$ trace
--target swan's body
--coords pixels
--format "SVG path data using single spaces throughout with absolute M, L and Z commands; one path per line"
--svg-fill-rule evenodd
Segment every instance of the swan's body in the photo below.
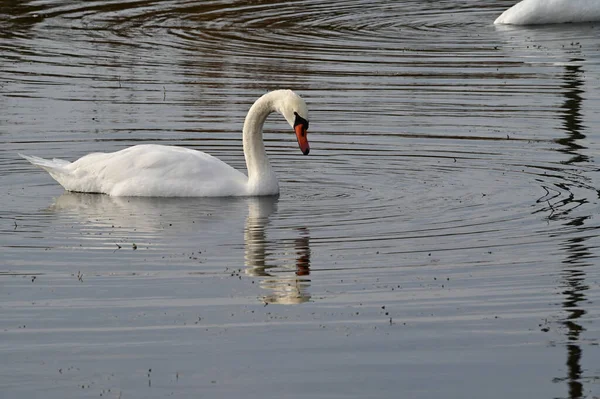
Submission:
M 87 155 L 72 163 L 58 159 L 49 160 L 32 156 L 20 155 L 35 165 L 44 169 L 68 191 L 108 194 L 114 196 L 186 197 L 195 196 L 209 197 L 220 196 L 248 196 L 275 195 L 279 193 L 278 181 L 270 165 L 264 146 L 262 133 L 263 125 L 268 115 L 273 112 L 280 112 L 295 130 L 300 148 L 304 154 L 308 154 L 309 148 L 306 133 L 308 126 L 308 113 L 305 102 L 291 90 L 278 90 L 266 94 L 257 100 L 250 109 L 245 121 L 243 131 L 243 144 L 248 176 L 209 154 L 181 147 L 148 144 L 135 146 L 111 153 L 95 153 Z
M 115 196 L 145 196 L 166 197 L 177 196 L 181 197 L 192 196 L 222 196 L 245 195 L 248 179 L 244 174 L 209 154 L 181 147 L 146 144 L 131 147 L 112 153 L 93 153 L 85 156 L 72 163 L 57 159 L 52 160 L 22 155 L 26 159 L 35 165 L 44 169 L 68 191 L 91 193 L 103 193 Z M 276 194 L 276 186 L 268 190 Z
M 523 25 L 564 23 L 587 22 L 600 20 L 600 0 L 523 0 L 502 13 L 494 22 L 494 24 L 502 24 Z

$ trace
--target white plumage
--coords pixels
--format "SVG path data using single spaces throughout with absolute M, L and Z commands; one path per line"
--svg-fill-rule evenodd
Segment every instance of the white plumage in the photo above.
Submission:
M 502 13 L 494 22 L 494 24 L 503 24 L 522 25 L 545 24 L 587 22 L 600 20 L 600 0 L 523 0 Z
M 275 195 L 279 193 L 278 181 L 271 167 L 264 148 L 262 132 L 264 121 L 271 112 L 280 112 L 295 130 L 302 152 L 308 155 L 309 149 L 306 134 L 308 114 L 306 105 L 302 99 L 290 90 L 278 90 L 266 94 L 257 100 L 250 109 L 245 121 L 243 131 L 243 143 L 248 172 L 248 176 L 209 154 L 181 147 L 148 144 L 135 146 L 111 153 L 93 153 L 85 156 L 72 163 L 61 159 L 50 160 L 37 157 L 19 154 L 33 164 L 44 169 L 68 191 L 108 194 L 114 196 L 190 197 L 241 196 Z

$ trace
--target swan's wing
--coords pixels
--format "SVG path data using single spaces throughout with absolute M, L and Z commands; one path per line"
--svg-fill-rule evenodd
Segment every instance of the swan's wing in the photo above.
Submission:
M 95 153 L 87 155 L 63 168 L 68 172 L 59 177 L 52 175 L 69 191 L 98 192 L 118 196 L 223 196 L 246 195 L 247 176 L 216 158 L 206 153 L 179 147 L 156 145 L 139 145 L 112 153 Z

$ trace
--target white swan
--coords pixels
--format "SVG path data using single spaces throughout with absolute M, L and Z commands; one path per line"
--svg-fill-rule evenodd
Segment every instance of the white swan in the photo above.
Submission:
M 282 114 L 295 131 L 300 149 L 306 156 L 309 152 L 309 144 L 307 140 L 308 118 L 308 110 L 304 100 L 291 90 L 276 90 L 263 95 L 251 107 L 245 119 L 243 130 L 243 148 L 247 166 L 248 176 L 209 154 L 181 147 L 148 144 L 135 146 L 111 153 L 91 153 L 72 163 L 64 160 L 56 159 L 51 160 L 19 154 L 33 164 L 44 169 L 68 191 L 107 194 L 114 196 L 179 197 L 253 196 L 274 195 L 279 194 L 279 185 L 266 154 L 263 141 L 263 125 L 268 115 L 275 111 Z
M 504 24 L 521 25 L 544 24 L 588 22 L 600 20 L 600 0 L 523 0 L 512 7 L 503 12 L 494 22 L 494 24 Z

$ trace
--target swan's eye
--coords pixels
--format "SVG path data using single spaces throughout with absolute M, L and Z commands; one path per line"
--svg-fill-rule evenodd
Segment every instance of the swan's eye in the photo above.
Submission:
M 303 125 L 305 129 L 308 129 L 309 125 L 309 121 L 303 118 L 296 112 L 294 112 L 294 114 L 296 117 L 294 123 L 294 127 L 301 124 Z

